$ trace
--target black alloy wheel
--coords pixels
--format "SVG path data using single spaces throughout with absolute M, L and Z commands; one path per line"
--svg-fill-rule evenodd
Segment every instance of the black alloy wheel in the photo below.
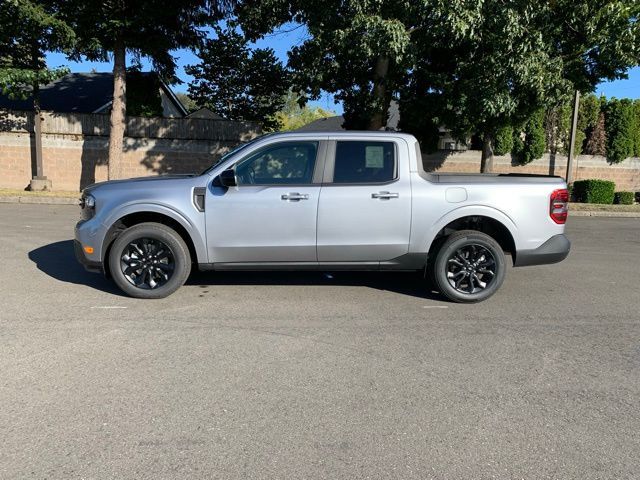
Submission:
M 182 237 L 175 230 L 164 224 L 150 222 L 132 226 L 123 231 L 115 240 L 110 250 L 108 259 L 111 276 L 120 289 L 130 296 L 137 298 L 154 299 L 166 297 L 174 292 L 185 283 L 191 270 L 191 256 L 188 247 Z
M 447 277 L 450 285 L 460 293 L 469 294 L 477 293 L 489 287 L 496 277 L 496 262 L 490 250 L 478 244 L 468 244 L 453 252 L 449 257 L 447 261 Z
M 121 256 L 120 267 L 123 274 L 128 281 L 137 288 L 146 289 L 152 289 L 160 287 L 166 284 L 173 275 L 175 268 L 175 262 L 173 253 L 168 245 L 157 239 L 144 237 L 132 241 L 123 249 Z
M 495 239 L 488 235 L 478 231 L 466 230 L 453 233 L 444 239 L 430 267 L 432 276 L 439 291 L 450 300 L 459 303 L 471 303 L 483 301 L 493 295 L 503 283 L 506 271 L 505 253 Z

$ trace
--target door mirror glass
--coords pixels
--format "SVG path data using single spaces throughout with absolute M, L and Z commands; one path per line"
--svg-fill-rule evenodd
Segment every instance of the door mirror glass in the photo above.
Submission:
M 235 172 L 233 168 L 223 171 L 219 176 L 220 184 L 226 187 L 232 187 L 237 185 L 236 177 Z

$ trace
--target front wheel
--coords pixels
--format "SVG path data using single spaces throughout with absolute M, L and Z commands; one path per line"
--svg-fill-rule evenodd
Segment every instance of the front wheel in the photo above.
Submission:
M 165 225 L 156 223 L 142 223 L 127 229 L 117 237 L 110 251 L 109 258 L 109 265 L 111 274 L 116 284 L 126 293 L 134 298 L 154 299 L 163 298 L 173 293 L 184 284 L 189 275 L 191 267 L 191 261 L 188 247 L 178 233 Z
M 437 254 L 433 266 L 433 278 L 441 293 L 452 301 L 460 303 L 471 303 L 483 301 L 493 295 L 501 286 L 505 276 L 506 264 L 504 252 L 498 243 L 492 237 L 480 232 L 468 230 L 454 233 L 445 240 Z

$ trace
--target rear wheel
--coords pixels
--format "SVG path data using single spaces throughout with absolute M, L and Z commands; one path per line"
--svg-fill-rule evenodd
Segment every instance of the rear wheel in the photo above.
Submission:
M 184 284 L 190 273 L 191 261 L 188 247 L 178 233 L 163 224 L 153 223 L 142 223 L 129 228 L 119 235 L 112 246 L 109 257 L 109 265 L 111 274 L 116 284 L 126 293 L 132 297 L 150 299 L 163 298 L 171 294 Z
M 452 301 L 462 303 L 471 303 L 483 301 L 493 295 L 500 287 L 504 281 L 506 265 L 505 256 L 500 246 L 492 237 L 480 232 L 469 230 L 453 233 L 444 241 L 436 256 L 432 273 L 435 283 L 442 294 Z

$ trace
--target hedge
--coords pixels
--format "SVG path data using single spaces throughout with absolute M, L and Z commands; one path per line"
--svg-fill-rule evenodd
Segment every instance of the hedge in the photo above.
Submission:
M 612 204 L 614 199 L 615 189 L 615 183 L 611 181 L 594 179 L 587 180 L 574 181 L 572 191 L 575 201 L 584 203 L 607 204 Z
M 623 191 L 615 192 L 614 201 L 615 204 L 630 205 L 634 203 L 635 192 Z

